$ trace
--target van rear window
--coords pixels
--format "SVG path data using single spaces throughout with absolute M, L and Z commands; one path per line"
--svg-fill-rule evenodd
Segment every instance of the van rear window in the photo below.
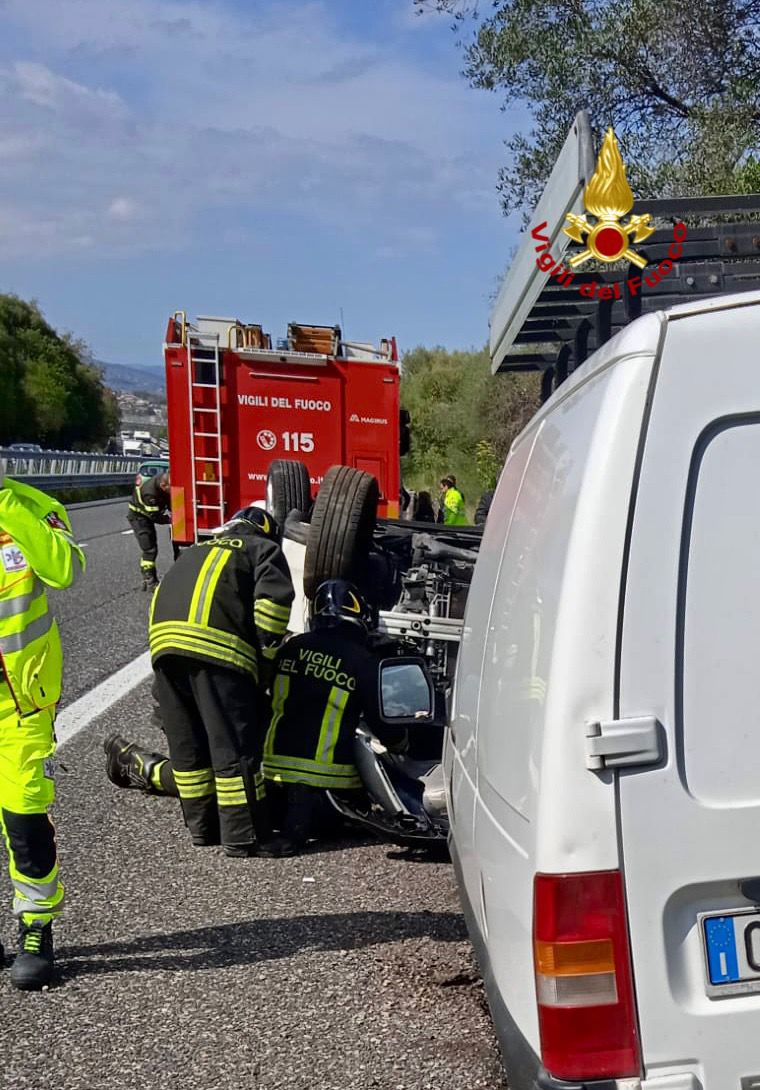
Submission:
M 680 676 L 679 739 L 682 767 L 690 793 L 706 805 L 718 806 L 760 802 L 760 418 L 747 417 L 719 422 L 706 434 L 693 460 L 685 512 L 679 617 L 678 672 Z

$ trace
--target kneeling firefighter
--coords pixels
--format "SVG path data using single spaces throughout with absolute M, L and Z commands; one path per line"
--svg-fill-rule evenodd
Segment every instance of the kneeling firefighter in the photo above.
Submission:
M 260 762 L 267 717 L 267 703 L 259 682 L 260 673 L 274 656 L 287 627 L 294 593 L 287 562 L 279 545 L 275 520 L 262 509 L 249 507 L 237 512 L 215 536 L 184 551 L 157 588 L 151 607 L 149 638 L 158 698 L 172 762 L 163 773 L 168 786 L 174 782 L 194 845 L 222 844 L 228 856 L 280 854 L 272 842 Z M 127 780 L 137 774 L 151 786 L 151 772 L 133 746 L 121 758 Z M 121 740 L 110 740 L 105 745 L 119 751 Z M 159 768 L 153 786 L 162 784 Z
M 326 790 L 345 792 L 363 788 L 353 758 L 355 733 L 361 717 L 388 744 L 398 743 L 406 732 L 382 726 L 379 719 L 378 692 L 378 669 L 381 655 L 369 647 L 368 637 L 371 624 L 370 609 L 355 585 L 339 579 L 325 582 L 316 590 L 311 611 L 311 631 L 288 640 L 277 654 L 272 692 L 272 717 L 265 741 L 262 767 L 265 779 L 286 788 L 287 808 L 283 831 L 287 840 L 297 846 L 306 842 Z

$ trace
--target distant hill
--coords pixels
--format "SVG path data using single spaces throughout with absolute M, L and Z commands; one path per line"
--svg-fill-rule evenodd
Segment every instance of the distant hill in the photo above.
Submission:
M 134 393 L 140 391 L 165 396 L 165 375 L 163 365 L 142 367 L 121 365 L 99 361 L 99 365 L 103 368 L 106 386 L 117 392 Z

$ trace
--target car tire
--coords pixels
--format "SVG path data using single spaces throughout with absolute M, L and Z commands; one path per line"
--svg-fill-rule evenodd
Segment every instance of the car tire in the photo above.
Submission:
M 266 487 L 266 507 L 281 527 L 290 513 L 295 509 L 307 517 L 312 505 L 310 476 L 306 465 L 300 461 L 276 460 L 269 465 Z
M 321 583 L 329 579 L 341 578 L 363 583 L 375 525 L 379 498 L 379 487 L 376 478 L 368 473 L 344 466 L 333 466 L 327 473 L 320 487 L 314 506 L 304 560 L 304 589 L 307 597 L 312 598 Z

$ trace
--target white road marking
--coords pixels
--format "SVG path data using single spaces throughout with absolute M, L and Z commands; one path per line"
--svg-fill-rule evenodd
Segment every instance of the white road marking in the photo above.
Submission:
M 152 674 L 150 652 L 146 651 L 67 707 L 56 717 L 55 730 L 59 748 L 67 742 L 144 680 Z
M 121 531 L 121 536 L 123 536 L 133 534 L 133 530 L 131 529 L 127 529 L 129 530 Z
M 80 548 L 87 548 L 89 547 L 89 543 L 84 543 L 80 542 L 78 544 Z

